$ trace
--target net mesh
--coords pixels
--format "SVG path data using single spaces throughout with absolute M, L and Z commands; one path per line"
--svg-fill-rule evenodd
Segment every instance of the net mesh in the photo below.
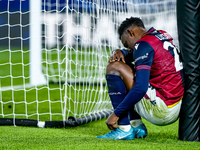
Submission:
M 32 57 L 35 50 L 30 47 L 30 42 L 33 38 L 30 34 L 29 30 L 32 26 L 29 20 L 30 16 L 35 11 L 30 10 L 30 4 L 29 0 L 6 0 L 0 2 L 0 54 L 1 58 L 0 63 L 0 117 L 15 118 L 22 118 L 42 120 L 64 120 L 71 116 L 80 117 L 104 111 L 112 108 L 107 91 L 105 76 L 105 72 L 109 57 L 114 49 L 123 47 L 118 38 L 117 29 L 121 22 L 126 18 L 133 16 L 140 17 L 144 22 L 147 29 L 153 26 L 157 29 L 165 30 L 171 34 L 177 45 L 178 43 L 176 23 L 176 0 L 42 0 L 41 6 L 36 6 L 41 9 L 39 18 L 36 18 L 35 22 L 40 22 L 41 29 L 40 34 L 41 48 L 39 51 L 40 56 Z M 30 71 L 32 62 L 40 64 L 34 72 L 42 72 L 41 78 L 45 77 L 45 84 L 37 85 L 29 83 L 34 75 Z M 39 32 L 35 27 L 34 32 Z M 42 57 L 41 61 L 36 57 Z

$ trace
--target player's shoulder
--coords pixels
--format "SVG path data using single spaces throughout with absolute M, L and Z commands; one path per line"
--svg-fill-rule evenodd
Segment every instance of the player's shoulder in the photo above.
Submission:
M 146 41 L 141 40 L 141 41 L 136 42 L 134 48 L 134 53 L 138 54 L 143 53 L 144 53 L 148 52 L 153 51 L 153 46 L 152 48 L 151 44 Z
M 153 48 L 148 42 L 144 41 L 139 41 L 141 42 L 137 42 L 135 45 L 134 51 L 133 54 L 134 62 L 137 63 L 139 61 L 143 61 L 147 59 L 149 59 L 154 56 L 154 50 Z

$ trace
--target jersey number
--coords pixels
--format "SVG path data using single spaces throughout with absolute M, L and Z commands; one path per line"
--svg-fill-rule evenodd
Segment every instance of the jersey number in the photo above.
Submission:
M 177 49 L 176 48 L 173 44 L 168 41 L 165 41 L 163 45 L 164 49 L 168 50 L 172 48 L 173 48 L 174 57 L 175 61 L 175 65 L 176 71 L 179 71 L 183 69 L 183 65 L 181 61 L 180 60 L 178 52 L 177 54 Z

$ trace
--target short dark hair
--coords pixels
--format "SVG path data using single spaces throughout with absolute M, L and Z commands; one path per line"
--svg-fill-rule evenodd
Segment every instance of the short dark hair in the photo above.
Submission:
M 118 29 L 119 38 L 120 40 L 123 33 L 126 29 L 132 25 L 134 25 L 140 27 L 145 28 L 143 21 L 139 18 L 137 17 L 129 17 L 131 18 L 126 18 L 126 20 L 124 20 L 121 24 Z

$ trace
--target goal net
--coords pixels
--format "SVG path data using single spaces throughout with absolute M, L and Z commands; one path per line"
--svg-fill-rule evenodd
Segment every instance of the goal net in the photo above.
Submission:
M 41 0 L 5 0 L 0 2 L 0 57 L 0 118 L 12 118 L 11 123 L 16 126 L 16 119 L 32 119 L 38 121 L 66 121 L 69 117 L 80 118 L 87 120 L 95 120 L 107 117 L 110 114 L 112 107 L 107 91 L 105 76 L 105 72 L 109 57 L 114 49 L 123 47 L 118 38 L 117 29 L 120 24 L 125 18 L 133 16 L 140 17 L 144 22 L 147 29 L 153 26 L 158 29 L 167 30 L 174 38 L 176 44 L 178 44 L 176 21 L 176 0 Z

